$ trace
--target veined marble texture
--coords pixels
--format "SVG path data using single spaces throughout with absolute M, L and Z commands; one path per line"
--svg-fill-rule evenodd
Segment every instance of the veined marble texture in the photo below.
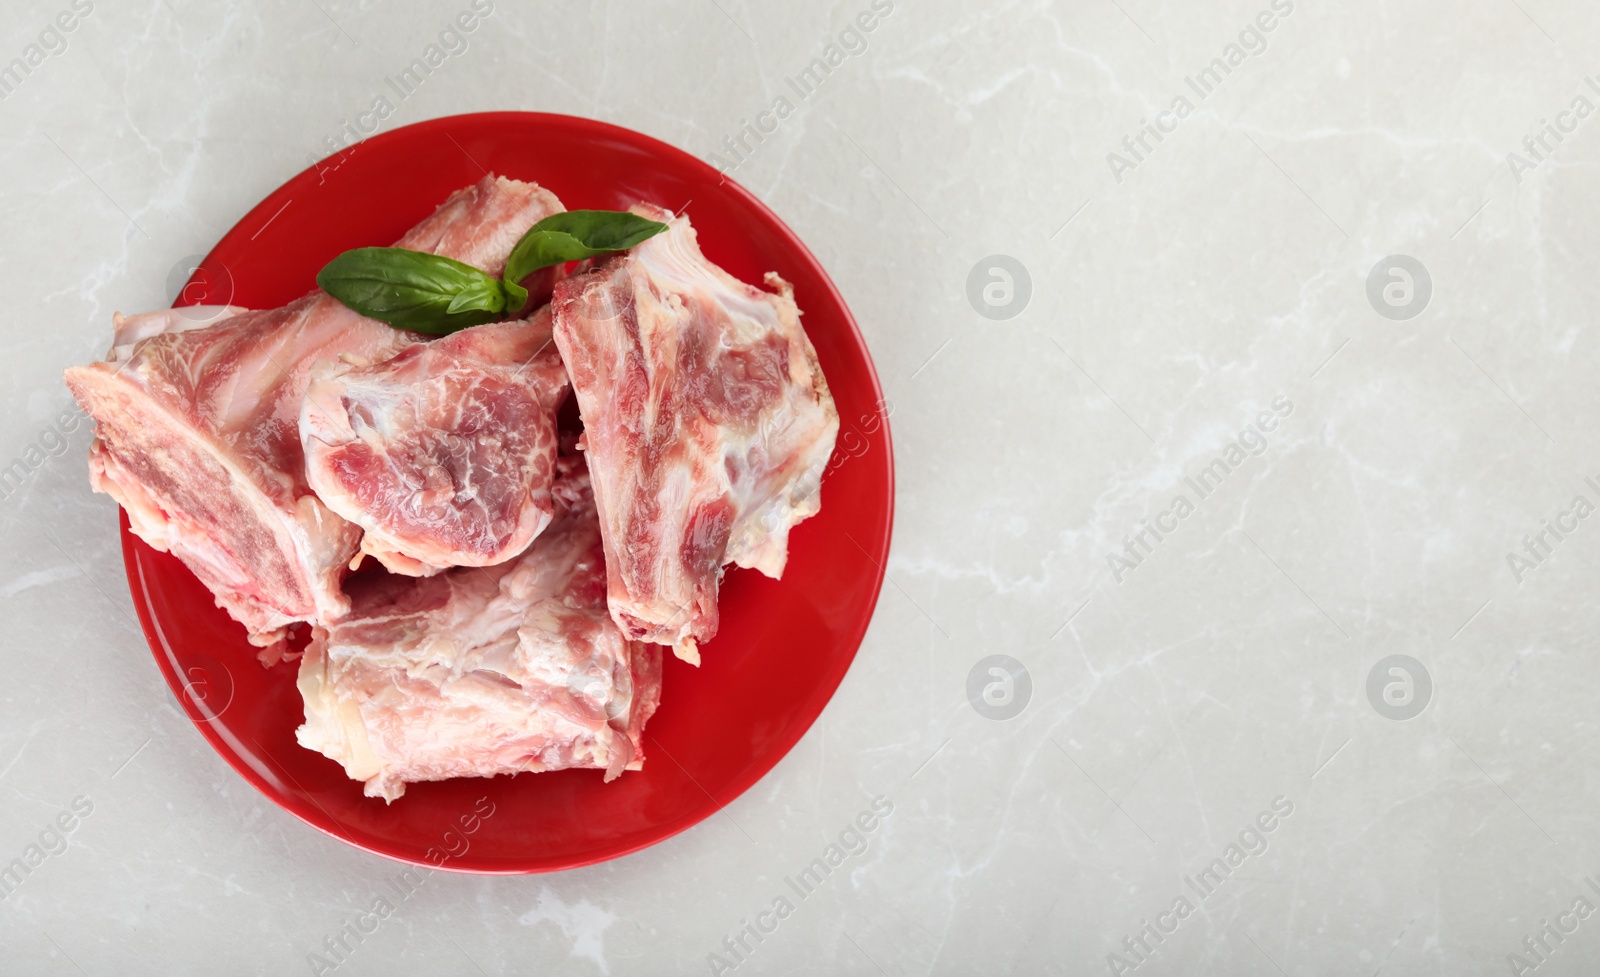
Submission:
M 797 231 L 827 267 L 861 323 L 891 402 L 899 486 L 890 579 L 856 663 L 819 722 L 783 762 L 728 810 L 661 845 L 594 868 L 514 879 L 433 874 L 337 964 L 340 976 L 395 974 L 1323 975 L 1591 974 L 1600 963 L 1600 609 L 1600 383 L 1600 6 L 1575 0 L 1168 0 L 525 3 L 500 0 L 423 84 L 393 81 L 471 3 L 458 0 L 8 0 L 0 14 L 0 281 L 8 298 L 0 593 L 8 634 L 0 649 L 0 864 L 38 844 L 48 857 L 0 903 L 0 970 L 21 975 L 323 974 L 316 960 L 401 869 L 302 826 L 233 773 L 175 708 L 132 617 L 111 501 L 86 484 L 87 431 L 59 376 L 104 352 L 111 314 L 168 305 L 187 266 L 266 193 L 355 133 L 468 111 L 527 108 L 599 118 L 650 134 L 726 167 Z M 821 884 L 790 883 L 866 811 L 874 826 Z

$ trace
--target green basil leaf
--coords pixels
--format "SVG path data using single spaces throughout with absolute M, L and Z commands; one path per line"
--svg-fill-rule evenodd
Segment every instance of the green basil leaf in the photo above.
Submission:
M 496 280 L 484 276 L 484 280 L 473 282 L 454 296 L 445 310 L 448 315 L 481 311 L 500 312 L 506 309 L 506 297 L 502 285 Z
M 508 260 L 504 278 L 505 282 L 518 283 L 538 269 L 630 248 L 667 229 L 667 225 L 624 211 L 578 210 L 555 214 L 536 223 L 517 244 Z
M 323 290 L 359 314 L 408 330 L 433 334 L 445 334 L 498 319 L 507 308 L 508 295 L 504 284 L 477 268 L 442 256 L 399 248 L 358 248 L 339 255 L 318 273 L 317 283 Z
M 518 284 L 509 280 L 500 282 L 506 294 L 506 310 L 508 314 L 515 314 L 524 308 L 528 301 L 529 291 Z

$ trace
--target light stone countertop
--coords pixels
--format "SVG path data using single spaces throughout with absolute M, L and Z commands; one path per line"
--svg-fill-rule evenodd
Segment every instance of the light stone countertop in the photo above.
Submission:
M 176 709 L 132 619 L 111 501 L 86 485 L 87 428 L 62 432 L 63 368 L 102 353 L 112 312 L 165 307 L 179 269 L 351 124 L 382 128 L 488 108 L 544 110 L 610 120 L 724 163 L 810 244 L 856 313 L 892 403 L 899 495 L 889 584 L 853 668 L 816 726 L 777 768 L 729 808 L 750 839 L 719 817 L 636 855 L 581 871 L 513 879 L 436 875 L 336 969 L 340 977 L 399 974 L 1321 975 L 1591 974 L 1600 962 L 1600 663 L 1595 583 L 1600 567 L 1600 331 L 1600 5 L 1572 0 L 1172 0 L 526 3 L 502 0 L 434 74 L 375 121 L 374 100 L 470 0 L 8 0 L 0 14 L 0 68 L 32 53 L 37 64 L 0 77 L 0 284 L 12 305 L 7 332 L 0 600 L 7 625 L 0 710 L 0 863 L 19 856 L 78 800 L 68 842 L 0 903 L 0 972 L 23 975 L 297 974 L 396 867 L 302 826 L 234 774 Z M 866 846 L 746 955 L 725 947 L 878 794 L 893 806 Z M 986 657 L 1018 660 L 1028 681 L 995 687 Z M 836 64 L 820 85 L 790 85 L 834 44 Z M 876 6 L 870 34 L 850 26 Z

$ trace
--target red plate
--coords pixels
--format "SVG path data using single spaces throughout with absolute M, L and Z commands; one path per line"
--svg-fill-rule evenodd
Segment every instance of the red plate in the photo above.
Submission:
M 201 264 L 178 304 L 231 303 L 253 308 L 276 307 L 307 292 L 322 265 L 346 248 L 391 244 L 454 191 L 492 172 L 545 185 L 570 208 L 621 209 L 642 198 L 690 214 L 706 255 L 743 281 L 756 282 L 770 269 L 790 280 L 842 418 L 839 445 L 825 480 L 823 510 L 792 533 L 788 566 L 781 582 L 731 568 L 722 587 L 720 633 L 702 648 L 704 665 L 696 670 L 668 655 L 662 706 L 647 728 L 645 768 L 604 785 L 600 771 L 574 771 L 418 784 L 392 805 L 366 797 L 335 762 L 297 746 L 293 732 L 304 718 L 293 666 L 259 667 L 242 629 L 215 606 L 209 593 L 177 559 L 151 550 L 122 526 L 124 553 L 133 598 L 157 662 L 188 714 L 222 757 L 268 797 L 305 822 L 362 849 L 400 860 L 471 872 L 524 874 L 583 866 L 637 851 L 700 822 L 749 788 L 784 756 L 819 715 L 847 671 L 871 617 L 884 576 L 892 522 L 893 472 L 887 413 L 865 342 L 835 287 L 810 251 L 765 205 L 707 164 L 650 137 L 592 120 L 536 113 L 486 113 L 430 121 L 378 135 L 296 176 L 244 217 Z

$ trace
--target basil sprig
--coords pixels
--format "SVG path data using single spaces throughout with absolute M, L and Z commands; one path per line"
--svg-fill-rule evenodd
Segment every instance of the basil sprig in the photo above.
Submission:
M 504 278 L 497 279 L 479 269 L 447 257 L 401 248 L 360 248 L 344 252 L 326 265 L 317 276 L 317 286 L 359 314 L 407 330 L 442 335 L 520 312 L 530 296 L 520 282 L 539 269 L 630 248 L 667 229 L 667 225 L 628 212 L 606 211 L 567 211 L 539 221 L 521 238 L 509 257 Z

